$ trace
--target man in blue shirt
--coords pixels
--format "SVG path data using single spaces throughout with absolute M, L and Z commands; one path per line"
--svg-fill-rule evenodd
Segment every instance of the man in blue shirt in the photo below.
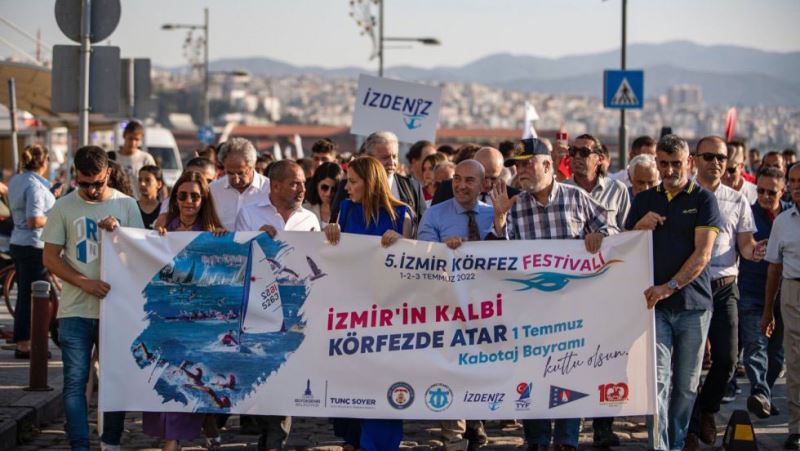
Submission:
M 478 200 L 484 185 L 485 175 L 484 166 L 476 160 L 465 160 L 457 165 L 452 182 L 453 197 L 428 208 L 423 216 L 417 236 L 417 240 L 444 243 L 451 249 L 456 249 L 465 241 L 479 241 L 488 236 L 493 226 L 494 208 L 488 204 Z M 481 421 L 445 420 L 441 425 L 446 451 L 458 451 L 476 449 L 488 440 Z
M 465 160 L 457 165 L 453 180 L 453 198 L 432 206 L 425 214 L 422 219 L 417 237 L 419 240 L 445 243 L 452 249 L 457 248 L 463 241 L 484 239 L 492 228 L 494 212 L 492 206 L 478 200 L 482 188 L 485 174 L 483 166 L 475 160 Z M 477 237 L 470 237 L 470 233 L 477 233 Z
M 682 449 L 685 441 L 700 376 L 703 352 L 711 317 L 712 302 L 711 285 L 707 267 L 722 221 L 715 196 L 689 179 L 691 158 L 687 142 L 676 135 L 666 135 L 658 142 L 656 158 L 662 183 L 656 187 L 640 193 L 634 199 L 624 227 L 629 230 L 653 230 L 654 285 L 644 292 L 648 308 L 655 308 L 657 381 L 657 416 L 648 418 L 649 448 L 659 450 Z
M 764 306 L 764 298 L 769 263 L 767 261 L 753 262 L 742 258 L 739 269 L 738 282 L 740 297 L 738 302 L 739 328 L 742 343 L 744 368 L 751 383 L 751 392 L 747 402 L 748 410 L 759 418 L 765 418 L 778 413 L 771 401 L 771 390 L 783 366 L 784 354 L 782 345 L 783 329 L 780 313 L 780 303 L 776 302 L 774 308 L 777 327 L 770 338 L 761 333 L 760 323 Z M 753 237 L 758 240 L 768 239 L 775 219 L 781 212 L 791 207 L 791 203 L 780 200 L 786 186 L 783 172 L 776 168 L 769 167 L 761 170 L 756 181 L 757 189 L 757 201 L 751 207 L 757 230 Z

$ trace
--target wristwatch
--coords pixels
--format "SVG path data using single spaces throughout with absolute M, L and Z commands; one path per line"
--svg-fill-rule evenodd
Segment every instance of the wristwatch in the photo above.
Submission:
M 674 279 L 670 279 L 666 284 L 667 287 L 673 291 L 673 292 L 678 290 L 679 286 L 678 282 Z

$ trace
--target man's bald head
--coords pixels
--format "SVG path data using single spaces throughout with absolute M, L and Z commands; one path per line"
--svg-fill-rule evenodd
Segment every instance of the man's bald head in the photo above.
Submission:
M 499 177 L 504 167 L 504 159 L 502 153 L 497 149 L 490 147 L 482 147 L 475 155 L 474 160 L 478 162 L 484 167 L 484 175 L 485 173 L 483 191 L 485 192 L 490 190 L 492 186 Z

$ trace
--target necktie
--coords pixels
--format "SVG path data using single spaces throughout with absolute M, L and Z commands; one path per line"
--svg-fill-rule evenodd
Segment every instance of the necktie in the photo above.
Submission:
M 475 217 L 476 213 L 475 211 L 467 211 L 466 213 L 468 216 L 468 234 L 467 241 L 480 241 L 480 235 L 476 219 Z

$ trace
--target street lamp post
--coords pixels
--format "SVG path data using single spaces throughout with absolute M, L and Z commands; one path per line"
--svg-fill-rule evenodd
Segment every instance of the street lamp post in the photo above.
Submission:
M 378 41 L 379 45 L 378 50 L 379 68 L 378 73 L 379 77 L 383 77 L 384 69 L 384 41 L 397 42 L 416 42 L 425 45 L 441 45 L 441 43 L 438 39 L 431 37 L 410 38 L 408 37 L 384 37 L 384 0 L 379 0 L 379 34 Z
M 209 42 L 209 13 L 208 8 L 204 8 L 204 22 L 202 25 L 198 24 L 166 24 L 162 25 L 162 30 L 169 30 L 182 29 L 195 30 L 199 29 L 203 30 L 204 36 L 203 44 L 204 46 L 204 79 L 203 102 L 203 125 L 210 125 L 209 94 L 209 58 L 208 54 Z

